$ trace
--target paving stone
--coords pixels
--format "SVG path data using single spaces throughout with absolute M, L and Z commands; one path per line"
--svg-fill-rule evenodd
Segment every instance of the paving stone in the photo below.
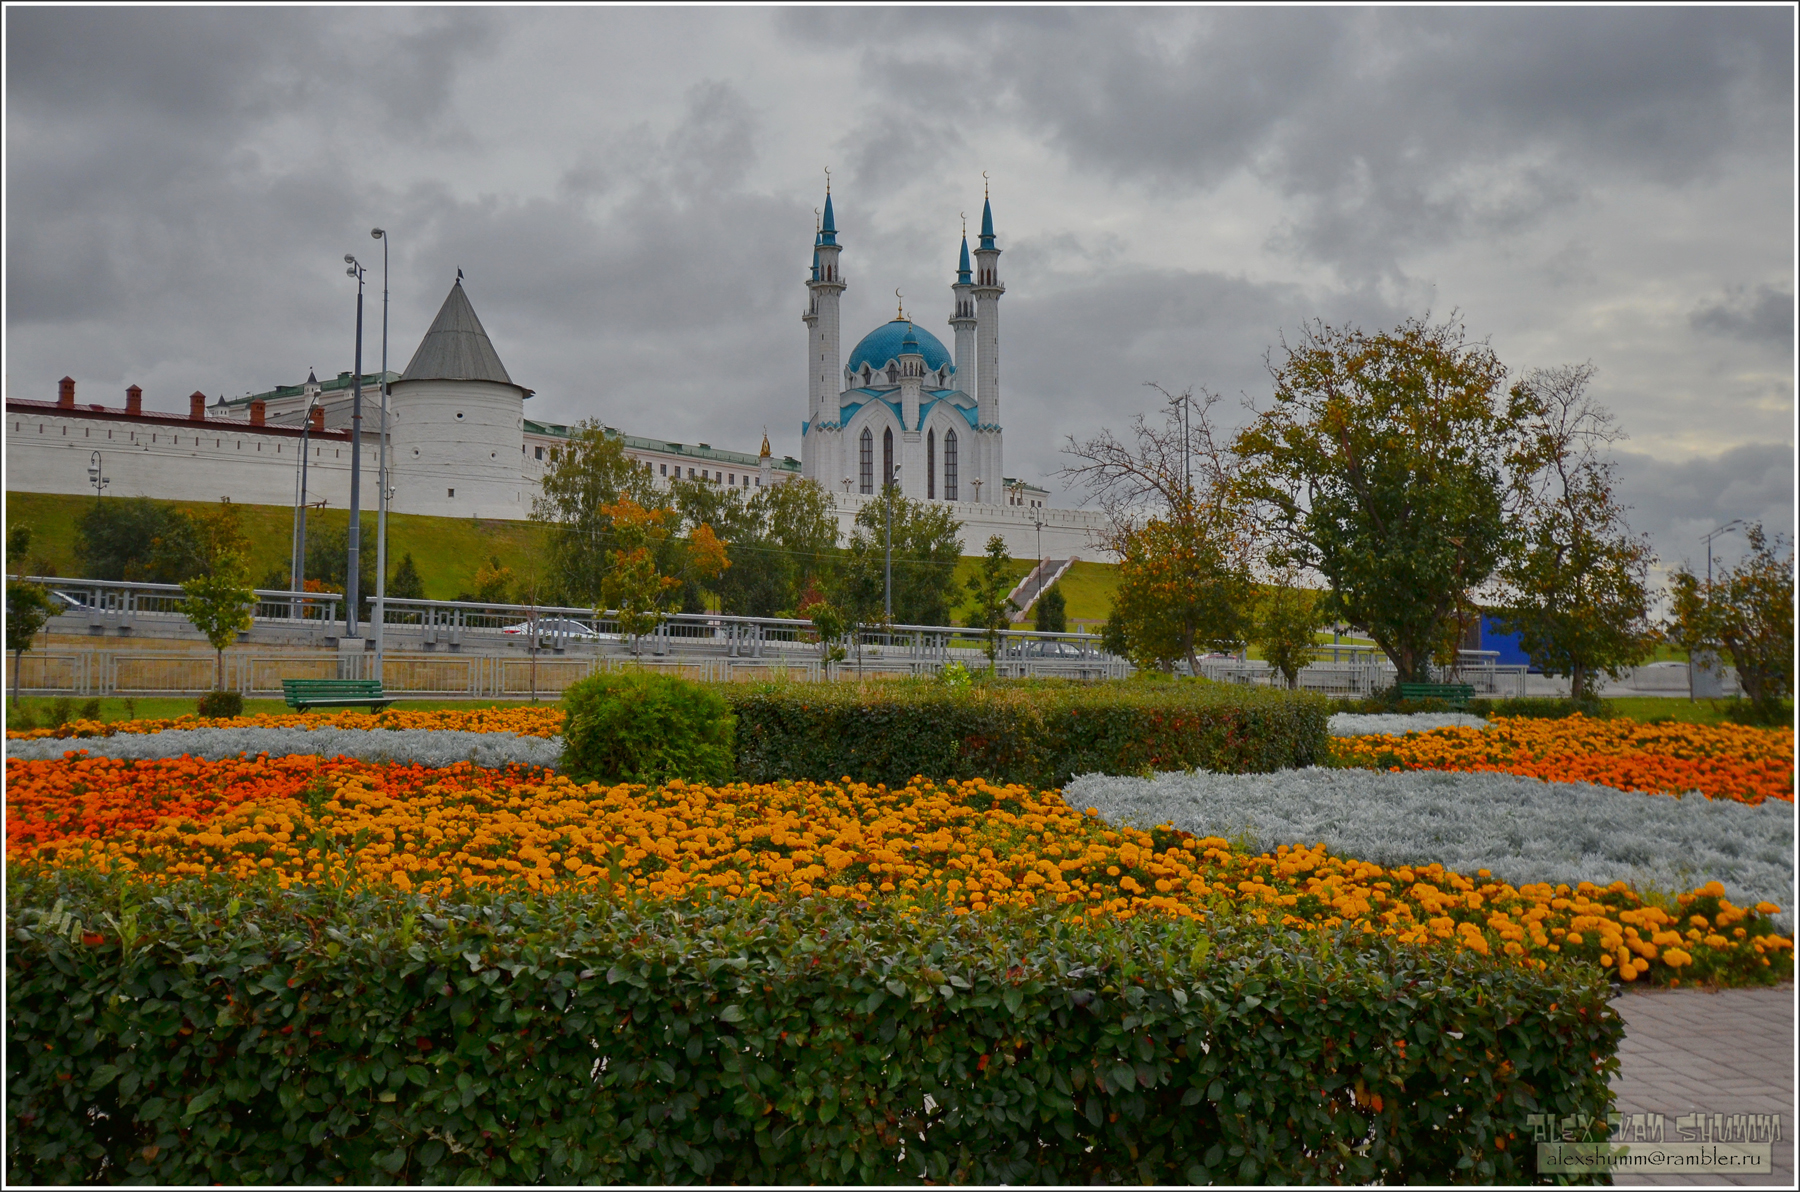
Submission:
M 1795 1186 L 1794 1132 L 1800 1121 L 1797 1116 L 1794 1056 L 1796 1006 L 1794 986 L 1709 992 L 1698 990 L 1628 990 L 1613 1002 L 1626 1024 L 1626 1037 L 1619 1050 L 1620 1070 L 1612 1085 L 1620 1112 L 1661 1112 L 1672 1130 L 1675 1118 L 1690 1112 L 1780 1114 L 1781 1138 L 1772 1146 L 1773 1173 L 1768 1177 L 1715 1174 L 1614 1175 L 1615 1184 L 1623 1186 Z

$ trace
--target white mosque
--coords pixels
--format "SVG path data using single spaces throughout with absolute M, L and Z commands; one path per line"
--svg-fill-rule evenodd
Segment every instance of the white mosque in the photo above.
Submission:
M 803 424 L 802 473 L 827 487 L 869 496 L 890 483 L 915 500 L 1041 508 L 1045 492 L 1005 478 L 999 408 L 998 301 L 1006 288 L 999 280 L 991 204 L 985 197 L 974 269 L 964 233 L 949 322 L 955 333 L 954 359 L 937 338 L 897 309 L 895 318 L 862 337 L 840 369 L 839 299 L 846 286 L 841 273 L 833 202 L 828 188 L 808 285 L 808 418 Z
M 63 377 L 55 401 L 6 396 L 5 480 L 9 491 L 96 494 L 95 477 L 103 478 L 106 495 L 264 504 L 347 504 L 351 458 L 362 457 L 364 508 L 374 508 L 376 471 L 385 445 L 392 509 L 404 513 L 509 520 L 526 518 L 571 428 L 526 417 L 533 391 L 513 380 L 472 306 L 459 274 L 404 372 L 318 379 L 230 399 L 193 392 L 183 413 L 145 410 L 143 390 L 130 386 L 124 407 L 75 402 L 75 380 Z M 978 244 L 971 255 L 965 231 L 950 304 L 955 353 L 900 311 L 841 356 L 839 302 L 844 289 L 834 208 L 828 188 L 807 285 L 807 407 L 800 459 L 772 457 L 766 437 L 758 454 L 621 434 L 626 453 L 660 480 L 699 479 L 749 492 L 804 476 L 831 492 L 846 537 L 859 510 L 891 482 L 913 500 L 945 503 L 963 526 L 964 554 L 976 554 L 997 533 L 1017 558 L 1110 558 L 1097 542 L 1103 521 L 1092 511 L 1049 508 L 1046 488 L 1005 475 L 999 404 L 999 255 L 991 208 L 985 197 Z M 352 430 L 353 396 L 360 383 L 363 404 L 360 434 Z M 387 424 L 378 415 L 383 381 L 389 392 Z

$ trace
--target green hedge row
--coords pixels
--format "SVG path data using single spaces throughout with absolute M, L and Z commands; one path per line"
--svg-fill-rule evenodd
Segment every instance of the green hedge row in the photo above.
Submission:
M 1012 1182 L 1531 1182 L 1537 1178 L 1528 1115 L 1604 1117 L 1621 1029 L 1601 979 L 1578 965 L 1531 972 L 1503 960 L 1401 947 L 1359 936 L 1293 936 L 1262 926 L 1070 921 L 1046 915 L 909 918 L 880 908 L 817 903 L 630 906 L 567 899 L 450 908 L 392 896 L 326 902 L 318 894 L 187 885 L 129 907 L 124 887 L 90 888 L 67 876 L 13 879 L 8 919 L 7 1179 L 13 1183 Z
M 852 779 L 895 786 L 919 774 L 936 780 L 977 778 L 1053 789 L 1084 773 L 1125 774 L 1196 768 L 1229 773 L 1265 772 L 1320 763 L 1328 757 L 1329 701 L 1318 695 L 1187 682 L 1086 684 L 1049 681 L 995 682 L 957 689 L 934 680 L 822 684 L 778 683 L 726 685 L 726 696 L 736 716 L 737 768 L 746 781 Z

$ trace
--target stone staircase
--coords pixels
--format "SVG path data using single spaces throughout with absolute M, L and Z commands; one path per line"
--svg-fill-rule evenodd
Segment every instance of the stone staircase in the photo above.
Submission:
M 1064 559 L 1052 559 L 1042 560 L 1020 582 L 1010 593 L 1010 597 L 1020 610 L 1010 616 L 1013 623 L 1024 622 L 1039 595 L 1059 580 L 1074 563 L 1080 561 L 1077 556 Z

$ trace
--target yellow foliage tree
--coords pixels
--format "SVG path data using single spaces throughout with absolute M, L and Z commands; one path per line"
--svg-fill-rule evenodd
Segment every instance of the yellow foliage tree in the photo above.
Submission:
M 679 551 L 665 551 L 679 518 L 673 510 L 643 507 L 627 496 L 603 506 L 598 511 L 610 521 L 615 547 L 611 554 L 611 567 L 601 584 L 602 603 L 616 614 L 621 632 L 635 639 L 655 630 L 666 615 L 665 605 L 670 594 L 689 580 L 704 581 L 715 578 L 729 566 L 724 543 L 707 524 L 697 525 Z M 674 558 L 672 573 L 659 567 L 659 559 Z

